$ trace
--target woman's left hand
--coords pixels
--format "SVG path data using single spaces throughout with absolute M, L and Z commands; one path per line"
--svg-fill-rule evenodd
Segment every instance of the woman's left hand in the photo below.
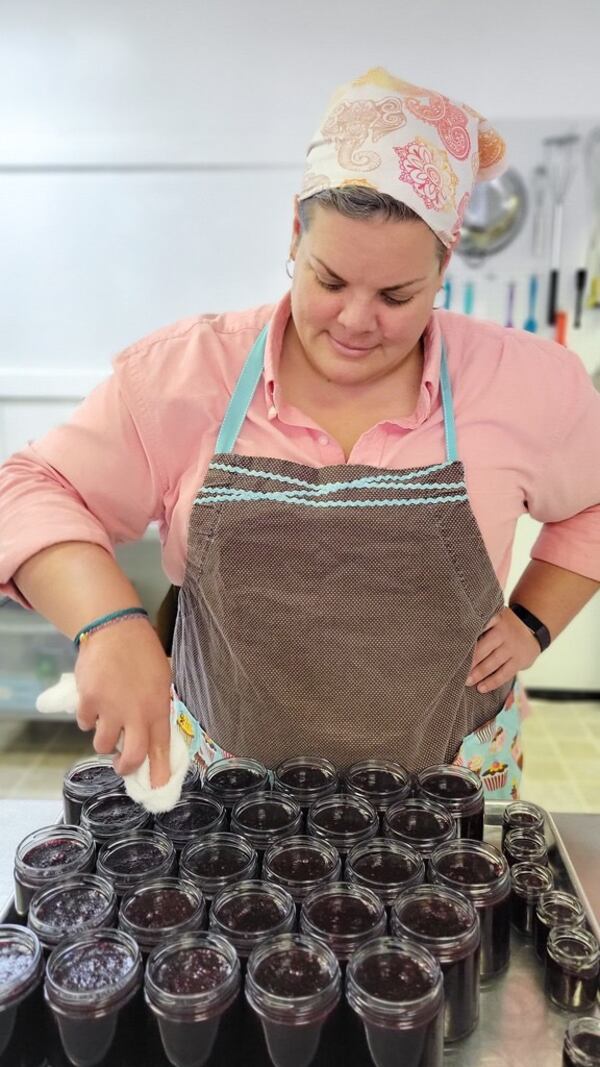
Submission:
M 466 686 L 476 685 L 479 692 L 486 693 L 498 688 L 511 679 L 521 670 L 531 666 L 540 653 L 540 647 L 534 635 L 512 611 L 506 607 L 492 619 L 487 628 L 477 642 L 469 675 L 466 680 Z

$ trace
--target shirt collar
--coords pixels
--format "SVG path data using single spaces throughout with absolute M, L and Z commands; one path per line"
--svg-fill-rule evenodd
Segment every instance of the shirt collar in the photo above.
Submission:
M 439 391 L 442 335 L 438 315 L 433 310 L 423 334 L 424 363 L 420 390 L 416 408 L 410 416 L 386 421 L 388 425 L 411 429 L 423 423 L 429 416 Z M 284 334 L 291 312 L 291 296 L 289 290 L 274 307 L 267 338 L 264 361 L 264 384 L 266 405 L 271 418 L 277 414 L 278 373 Z

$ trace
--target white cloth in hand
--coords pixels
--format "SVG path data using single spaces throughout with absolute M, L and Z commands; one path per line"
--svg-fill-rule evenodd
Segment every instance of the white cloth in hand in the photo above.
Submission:
M 190 751 L 176 722 L 176 715 L 172 699 L 171 706 L 170 762 L 171 776 L 166 784 L 160 787 L 151 788 L 149 762 L 147 756 L 136 771 L 123 777 L 126 790 L 132 800 L 154 813 L 170 810 L 178 802 L 190 760 Z M 64 673 L 58 683 L 41 693 L 36 700 L 36 709 L 42 713 L 56 713 L 63 712 L 75 714 L 78 704 L 78 695 L 74 673 Z M 117 750 L 122 751 L 122 734 L 117 743 Z

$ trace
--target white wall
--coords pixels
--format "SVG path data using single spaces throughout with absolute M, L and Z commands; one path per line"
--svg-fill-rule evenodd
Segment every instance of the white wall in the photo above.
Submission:
M 283 291 L 292 195 L 299 185 L 304 150 L 334 86 L 377 64 L 469 103 L 498 123 L 512 148 L 512 161 L 527 180 L 541 156 L 541 137 L 574 129 L 582 135 L 600 122 L 599 74 L 600 6 L 595 0 L 572 0 L 559 6 L 513 0 L 494 5 L 476 0 L 431 0 L 425 5 L 387 0 L 304 0 L 301 5 L 267 0 L 29 0 L 0 0 L 0 459 L 66 416 L 78 399 L 108 371 L 110 358 L 122 347 L 156 327 L 181 316 L 274 300 Z M 465 279 L 476 278 L 476 313 L 502 321 L 507 281 L 518 281 L 517 323 L 522 322 L 528 274 L 547 275 L 547 260 L 533 261 L 528 229 L 512 247 L 474 273 L 457 259 L 452 268 L 459 311 Z M 567 198 L 561 301 L 571 311 L 573 271 L 582 264 L 590 222 L 589 192 L 580 161 Z M 587 612 L 576 653 L 557 645 L 534 669 L 564 685 L 589 685 L 594 656 L 583 649 L 600 647 L 600 607 Z M 600 313 L 588 313 L 583 330 L 568 339 L 591 369 L 600 363 Z M 533 532 L 525 526 L 517 541 L 515 567 L 522 567 Z

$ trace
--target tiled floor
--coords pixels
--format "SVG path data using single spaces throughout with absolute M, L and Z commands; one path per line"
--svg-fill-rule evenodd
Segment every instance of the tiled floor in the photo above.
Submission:
M 532 800 L 553 811 L 577 811 L 600 812 L 600 703 L 532 702 L 533 713 L 523 724 L 525 763 L 522 791 L 523 798 Z M 63 773 L 77 758 L 93 753 L 90 735 L 81 734 L 75 725 L 70 723 L 51 724 L 46 720 L 21 723 L 0 721 L 0 797 L 58 798 L 61 793 Z

